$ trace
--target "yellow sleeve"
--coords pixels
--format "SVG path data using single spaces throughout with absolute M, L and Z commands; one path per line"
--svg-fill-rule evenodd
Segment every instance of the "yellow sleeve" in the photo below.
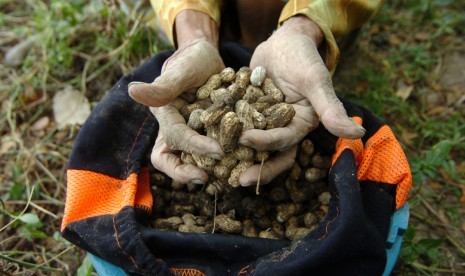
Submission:
M 174 45 L 173 28 L 177 14 L 183 10 L 196 10 L 207 14 L 220 26 L 220 20 L 221 10 L 222 1 L 208 0 L 150 0 L 152 6 L 155 10 L 162 27 L 169 39 Z
M 349 34 L 352 31 L 360 27 L 366 22 L 378 11 L 384 0 L 295 0 L 290 0 L 285 6 L 281 14 L 279 21 L 280 24 L 291 17 L 298 14 L 305 15 L 317 24 L 322 31 L 325 37 L 326 45 L 325 62 L 330 72 L 333 73 L 338 61 L 340 53 L 335 37 Z

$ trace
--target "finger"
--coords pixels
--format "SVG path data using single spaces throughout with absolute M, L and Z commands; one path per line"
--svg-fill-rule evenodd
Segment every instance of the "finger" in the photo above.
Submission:
M 256 185 L 260 176 L 260 184 L 266 184 L 270 183 L 273 179 L 281 173 L 291 168 L 295 162 L 297 147 L 295 146 L 290 149 L 285 151 L 279 152 L 274 156 L 265 162 L 262 167 L 260 171 L 261 164 L 257 164 L 247 169 L 241 174 L 240 178 L 240 182 L 242 186 L 247 186 Z
M 156 169 L 166 174 L 175 181 L 184 184 L 188 183 L 203 184 L 207 183 L 208 179 L 208 175 L 205 171 L 201 169 L 196 166 L 189 164 L 182 164 L 180 157 L 173 152 L 166 144 L 161 133 L 158 137 L 152 152 L 151 159 L 152 163 Z
M 332 86 L 331 77 L 325 68 L 317 68 L 313 78 L 307 78 L 305 88 L 304 95 L 308 98 L 326 129 L 333 134 L 339 137 L 354 139 L 362 138 L 366 131 L 366 130 L 349 117 L 341 101 L 337 97 Z
M 282 150 L 287 149 L 295 145 L 303 139 L 307 134 L 318 126 L 318 117 L 312 107 L 308 105 L 308 100 L 304 100 L 298 103 L 293 105 L 296 114 L 290 123 L 284 127 L 267 130 L 262 130 L 256 129 L 248 130 L 242 133 L 239 139 L 239 144 L 251 147 L 258 150 Z M 304 101 L 306 105 L 301 105 Z
M 173 149 L 187 152 L 193 154 L 204 155 L 216 159 L 221 159 L 224 153 L 219 143 L 215 140 L 206 136 L 201 135 L 187 126 L 184 117 L 181 115 L 176 107 L 171 105 L 151 109 L 159 122 L 161 132 L 162 130 L 166 144 Z
M 183 73 L 176 65 L 167 70 L 152 83 L 134 82 L 130 83 L 128 88 L 130 97 L 140 103 L 149 106 L 162 106 L 170 102 L 197 83 L 194 80 L 199 78 L 199 76 L 195 76 L 190 69 Z

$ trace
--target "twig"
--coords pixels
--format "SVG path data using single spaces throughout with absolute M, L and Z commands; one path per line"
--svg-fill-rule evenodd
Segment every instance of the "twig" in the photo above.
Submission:
M 38 205 L 33 202 L 30 202 L 31 206 L 35 208 L 52 217 L 55 219 L 56 219 L 60 218 L 56 215 L 47 210 L 42 207 Z
M 47 264 L 56 259 L 70 250 L 74 248 L 74 246 L 71 246 L 67 248 L 52 258 L 40 264 L 33 267 L 34 268 L 40 268 L 44 266 L 46 264 Z
M 58 201 L 58 200 L 54 202 L 55 201 L 49 200 L 35 200 L 33 201 L 37 204 L 50 204 L 57 205 L 57 204 L 62 206 L 64 205 L 63 203 Z M 5 202 L 6 205 L 23 205 L 27 204 L 27 201 L 21 200 L 10 200 Z
M 47 168 L 37 157 L 36 155 L 34 158 L 35 164 L 49 177 L 55 182 L 57 183 L 59 182 L 58 180 Z
M 17 220 L 25 213 L 28 208 L 32 198 L 34 190 L 34 186 L 33 186 L 30 193 L 28 200 L 28 202 L 25 207 L 22 211 L 22 212 L 6 225 L 0 229 L 0 232 L 7 228 Z
M 213 225 L 212 234 L 214 234 L 216 226 L 216 220 L 217 204 L 217 190 L 215 190 L 215 195 L 214 206 L 214 210 Z
M 446 237 L 446 239 L 456 247 L 457 250 L 458 248 L 458 253 L 459 253 L 463 256 L 465 256 L 465 250 L 461 244 L 459 242 L 452 238 L 453 237 L 449 234 L 447 234 Z
M 7 256 L 0 253 L 0 259 L 3 259 L 9 262 L 14 263 L 21 265 L 25 267 L 32 268 L 39 268 L 39 267 L 44 270 L 49 271 L 60 272 L 64 272 L 60 269 L 58 269 L 50 267 L 42 267 L 38 266 L 35 264 L 18 260 L 15 259 Z
M 257 195 L 261 194 L 259 193 L 259 189 L 261 177 L 262 169 L 264 165 L 264 157 L 262 157 L 260 168 L 259 172 L 258 177 L 256 188 L 256 195 Z
M 415 262 L 411 264 L 414 268 L 420 269 L 432 272 L 436 272 L 451 273 L 464 274 L 465 272 L 465 270 L 460 270 L 450 269 L 440 268 L 428 267 L 424 265 L 417 262 Z
M 86 95 L 87 89 L 86 85 L 87 81 L 86 81 L 88 69 L 89 69 L 91 62 L 88 58 L 84 66 L 81 76 L 81 91 L 83 95 Z
M 461 255 L 465 255 L 465 250 L 464 248 L 458 241 L 454 240 L 450 234 L 449 229 L 448 222 L 446 221 L 440 216 L 437 213 L 429 203 L 424 200 L 421 201 L 421 202 L 428 210 L 429 211 L 437 217 L 441 222 L 443 224 L 447 234 L 446 235 L 447 240 L 453 244 L 459 251 L 460 254 L 461 252 Z

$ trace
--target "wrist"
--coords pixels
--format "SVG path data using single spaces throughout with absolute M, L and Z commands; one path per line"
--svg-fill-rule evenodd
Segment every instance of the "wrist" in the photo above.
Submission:
M 186 45 L 190 44 L 195 41 L 204 40 L 208 42 L 216 48 L 218 48 L 219 32 L 219 28 L 215 21 L 211 17 L 204 13 L 194 10 L 184 10 L 179 13 L 176 17 L 175 22 L 175 33 L 177 47 L 181 48 Z
M 296 33 L 305 35 L 311 38 L 315 43 L 318 47 L 322 42 L 324 37 L 323 33 L 317 24 L 313 21 L 307 17 L 303 15 L 296 15 L 283 22 L 282 26 L 277 30 L 287 33 Z

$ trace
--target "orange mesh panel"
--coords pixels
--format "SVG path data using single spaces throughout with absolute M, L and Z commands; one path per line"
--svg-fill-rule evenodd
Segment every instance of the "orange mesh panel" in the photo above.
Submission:
M 361 140 L 361 139 L 354 140 L 343 138 L 339 138 L 336 144 L 335 153 L 333 154 L 332 161 L 333 166 L 334 164 L 339 157 L 342 152 L 346 149 L 349 149 L 353 151 L 356 158 L 356 162 L 357 166 L 361 162 L 363 155 L 363 144 Z M 362 122 L 362 121 L 360 117 L 353 117 L 352 119 L 361 126 Z
M 352 150 L 355 156 L 358 170 L 357 175 L 359 181 L 368 180 L 390 184 L 397 184 L 396 191 L 396 209 L 400 208 L 406 201 L 412 185 L 412 178 L 409 165 L 403 151 L 389 127 L 385 125 L 380 128 L 372 137 L 370 137 L 364 146 L 361 139 L 353 140 L 343 138 L 339 138 L 336 144 L 336 149 L 332 159 L 332 165 L 346 148 Z M 352 118 L 359 124 L 363 123 L 359 117 Z
M 138 176 L 138 182 L 136 194 L 135 199 L 135 207 L 143 209 L 149 213 L 151 212 L 153 204 L 153 199 L 150 188 L 150 183 L 149 170 L 148 168 L 143 168 Z
M 67 170 L 67 176 L 68 182 L 65 212 L 62 224 L 62 231 L 70 223 L 76 221 L 95 216 L 113 214 L 117 214 L 124 206 L 134 206 L 136 191 L 139 179 L 137 174 L 133 173 L 126 180 L 122 180 L 90 171 L 80 170 Z
M 362 161 L 358 169 L 358 180 L 369 180 L 391 184 L 397 184 L 396 191 L 396 209 L 400 208 L 406 201 L 412 185 L 412 178 L 409 165 L 402 149 L 391 130 L 388 126 L 382 126 L 366 143 Z
M 172 273 L 178 276 L 206 276 L 206 274 L 198 270 L 189 268 L 171 268 Z

